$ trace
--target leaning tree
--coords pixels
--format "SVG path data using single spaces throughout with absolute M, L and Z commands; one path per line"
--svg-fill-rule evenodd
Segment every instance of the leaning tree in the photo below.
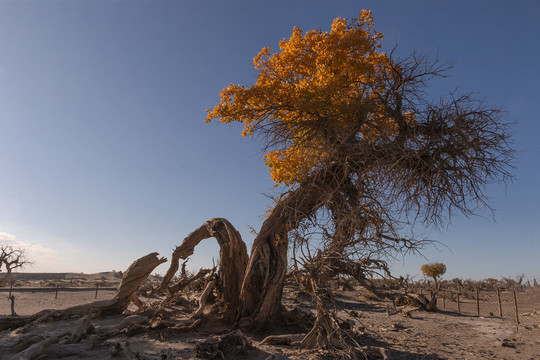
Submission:
M 238 318 L 248 319 L 258 326 L 268 325 L 280 309 L 282 292 L 287 266 L 287 253 L 291 240 L 302 245 L 315 237 L 320 249 L 306 263 L 308 270 L 320 277 L 330 277 L 338 273 L 347 273 L 361 279 L 369 271 L 386 267 L 380 253 L 415 250 L 421 245 L 412 234 L 415 222 L 429 225 L 445 223 L 454 213 L 473 214 L 481 207 L 488 207 L 484 190 L 488 183 L 505 181 L 509 178 L 513 154 L 509 144 L 508 125 L 502 121 L 500 110 L 490 107 L 468 94 L 434 98 L 428 91 L 427 82 L 434 77 L 443 77 L 448 67 L 413 54 L 402 59 L 380 51 L 383 35 L 373 30 L 371 11 L 362 11 L 359 17 L 351 20 L 336 18 L 329 32 L 315 30 L 304 32 L 295 27 L 291 38 L 280 41 L 278 53 L 265 47 L 254 60 L 259 79 L 251 86 L 231 85 L 222 90 L 220 104 L 208 110 L 207 122 L 218 118 L 222 123 L 243 122 L 243 137 L 254 136 L 262 142 L 265 160 L 279 195 L 256 236 L 246 268 L 237 275 L 241 278 L 236 310 Z

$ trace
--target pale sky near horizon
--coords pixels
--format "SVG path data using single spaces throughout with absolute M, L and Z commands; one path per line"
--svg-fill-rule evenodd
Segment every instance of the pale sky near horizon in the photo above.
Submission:
M 424 250 L 427 259 L 410 256 L 392 266 L 395 273 L 420 276 L 420 265 L 430 261 L 444 261 L 448 269 L 445 278 L 462 277 L 475 279 L 521 275 L 540 278 L 540 144 L 536 138 L 540 132 L 538 115 L 540 71 L 540 2 L 536 1 L 198 1 L 137 1 L 45 0 L 41 1 L 0 1 L 0 243 L 24 247 L 35 266 L 24 269 L 29 272 L 93 272 L 123 270 L 135 259 L 155 251 L 169 258 L 174 247 L 206 220 L 213 217 L 226 217 L 241 233 L 249 248 L 253 239 L 247 225 L 257 228 L 270 201 L 264 194 L 273 192 L 271 181 L 256 141 L 241 138 L 239 125 L 204 124 L 205 110 L 218 102 L 220 90 L 231 83 L 250 85 L 257 79 L 252 60 L 265 45 L 275 50 L 280 39 L 290 37 L 294 25 L 304 30 L 329 29 L 334 17 L 356 17 L 362 9 L 372 9 L 376 29 L 385 35 L 384 48 L 390 50 L 397 42 L 399 55 L 415 51 L 454 65 L 449 78 L 435 82 L 429 90 L 434 97 L 456 89 L 460 92 L 474 91 L 488 103 L 503 108 L 507 121 L 514 122 L 513 132 L 517 157 L 514 184 L 488 186 L 496 221 L 488 213 L 472 218 L 456 217 L 448 228 L 424 231 L 426 235 L 447 245 Z M 198 247 L 188 266 L 198 268 L 219 256 L 215 240 L 207 239 Z M 156 270 L 164 274 L 167 263 Z

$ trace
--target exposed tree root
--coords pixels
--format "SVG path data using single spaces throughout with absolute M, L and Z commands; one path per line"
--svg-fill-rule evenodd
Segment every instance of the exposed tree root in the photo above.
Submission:
M 101 344 L 106 340 L 112 337 L 124 334 L 130 336 L 141 328 L 144 332 L 148 330 L 148 318 L 138 315 L 128 316 L 119 323 L 111 326 L 102 326 L 97 328 L 90 322 L 91 316 L 87 315 L 77 321 L 73 330 L 57 334 L 52 334 L 51 336 L 18 334 L 14 331 L 12 334 L 13 339 L 4 346 L 8 349 L 17 353 L 12 359 L 35 359 L 41 356 L 46 355 L 56 358 L 78 355 L 82 357 L 89 346 L 92 347 Z M 140 355 L 135 359 L 151 359 L 151 357 Z M 133 354 L 128 350 L 124 351 L 127 357 Z
M 39 356 L 46 354 L 45 349 L 51 345 L 59 342 L 61 338 L 55 337 L 51 337 L 43 340 L 37 343 L 33 344 L 12 358 L 12 360 L 30 360 L 35 359 Z
M 73 345 L 90 336 L 94 336 L 97 342 L 115 335 L 126 329 L 128 335 L 142 328 L 142 322 L 148 323 L 148 319 L 141 316 L 135 317 L 128 317 L 119 324 L 112 327 L 103 327 L 97 331 L 88 319 L 97 314 L 119 314 L 126 310 L 130 302 L 139 300 L 135 297 L 135 292 L 141 284 L 159 264 L 163 263 L 167 259 L 157 257 L 157 253 L 152 253 L 135 261 L 124 274 L 120 286 L 111 300 L 99 301 L 72 307 L 62 310 L 45 310 L 30 316 L 14 316 L 0 317 L 0 330 L 20 328 L 12 333 L 14 338 L 11 347 L 19 353 L 12 359 L 34 359 L 39 356 L 48 354 L 57 357 L 71 355 L 77 355 L 81 349 Z M 65 319 L 84 315 L 77 323 L 73 331 L 45 338 L 38 336 L 24 336 L 29 329 L 44 321 Z
M 89 320 L 89 316 L 84 316 L 86 317 L 81 318 L 76 324 L 75 330 L 71 334 L 69 342 L 72 343 L 78 343 L 83 339 L 92 334 L 95 333 L 95 327 L 91 324 Z
M 297 341 L 298 335 L 292 334 L 286 334 L 284 335 L 271 335 L 264 338 L 259 344 L 260 345 L 278 345 L 295 346 L 299 346 L 301 342 Z
M 311 290 L 310 293 L 316 305 L 316 314 L 315 319 L 312 323 L 311 329 L 303 339 L 299 342 L 293 342 L 292 337 L 276 338 L 268 338 L 262 341 L 270 343 L 277 341 L 289 342 L 305 350 L 319 350 L 336 359 L 372 359 L 376 358 L 389 359 L 386 349 L 379 347 L 366 346 L 363 337 L 363 331 L 359 328 L 354 320 L 350 320 L 344 321 L 339 318 L 336 311 L 329 310 L 325 302 L 332 299 L 332 295 L 330 289 L 321 287 L 319 281 L 326 280 L 324 277 L 317 276 L 317 272 L 310 271 L 305 273 L 302 278 L 305 289 Z M 292 318 L 299 318 L 297 314 Z

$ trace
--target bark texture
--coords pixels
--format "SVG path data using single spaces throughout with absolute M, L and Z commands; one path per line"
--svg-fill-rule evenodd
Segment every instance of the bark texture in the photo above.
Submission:
M 51 318 L 61 318 L 75 316 L 83 316 L 91 312 L 99 312 L 104 315 L 109 314 L 119 314 L 126 310 L 131 301 L 136 301 L 135 292 L 157 266 L 166 261 L 166 259 L 157 257 L 158 253 L 155 252 L 147 255 L 137 260 L 125 271 L 120 285 L 112 299 L 93 302 L 68 308 L 63 310 L 44 310 L 30 316 L 10 316 L 0 317 L 0 330 L 20 327 L 25 325 L 34 321 L 44 321 Z
M 324 181 L 324 177 L 307 183 L 292 191 L 278 202 L 268 217 L 264 222 L 259 233 L 254 240 L 251 254 L 240 294 L 242 308 L 241 313 L 242 318 L 249 318 L 257 328 L 263 328 L 271 326 L 277 320 L 277 315 L 281 307 L 281 301 L 283 286 L 287 268 L 288 231 L 298 226 L 299 222 L 317 211 L 320 200 L 320 187 Z
M 214 218 L 207 221 L 197 229 L 191 233 L 184 239 L 183 243 L 174 250 L 170 267 L 158 288 L 158 292 L 164 292 L 175 273 L 178 271 L 180 259 L 185 259 L 193 254 L 195 247 L 203 240 L 207 238 L 214 237 L 220 246 L 220 266 L 217 276 L 216 289 L 221 312 L 225 321 L 235 321 L 240 304 L 239 295 L 248 261 L 247 248 L 240 235 L 230 222 L 222 218 Z
M 143 257 L 137 260 L 124 272 L 121 283 L 112 300 L 116 303 L 110 309 L 120 313 L 125 310 L 131 301 L 135 299 L 135 292 L 157 266 L 167 261 L 166 258 L 158 258 L 158 253 L 154 252 Z

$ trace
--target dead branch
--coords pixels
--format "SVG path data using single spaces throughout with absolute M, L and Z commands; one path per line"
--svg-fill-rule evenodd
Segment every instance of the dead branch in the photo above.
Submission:
M 13 270 L 18 268 L 22 268 L 27 265 L 32 263 L 26 258 L 25 250 L 16 248 L 6 245 L 2 245 L 0 248 L 0 273 L 4 267 L 6 271 L 6 273 L 2 279 L 0 279 L 0 286 L 4 286 L 4 285 L 8 280 L 11 276 Z
M 92 334 L 95 333 L 95 327 L 90 323 L 88 314 L 77 321 L 75 328 L 72 333 L 70 338 L 69 343 L 79 343 L 83 339 Z
M 166 261 L 166 259 L 157 257 L 158 253 L 152 253 L 137 260 L 127 269 L 122 278 L 121 284 L 112 299 L 97 301 L 81 305 L 75 306 L 62 310 L 43 310 L 31 316 L 12 316 L 0 317 L 0 330 L 7 329 L 13 329 L 34 322 L 41 322 L 53 319 L 60 319 L 75 316 L 83 316 L 90 313 L 111 314 L 119 314 L 126 310 L 129 304 L 136 299 L 134 294 L 140 285 L 158 265 Z
M 33 334 L 16 336 L 14 333 L 10 334 L 11 341 L 6 343 L 4 346 L 5 349 L 12 349 L 13 351 L 18 353 L 23 351 L 32 345 L 40 342 L 44 340 L 45 336 Z
M 49 337 L 44 340 L 34 344 L 30 346 L 25 350 L 13 357 L 12 360 L 32 360 L 37 358 L 45 353 L 45 349 L 51 345 L 59 342 L 61 337 Z
M 183 277 L 174 285 L 169 287 L 168 289 L 169 291 L 168 298 L 173 296 L 176 293 L 184 288 L 188 286 L 192 283 L 198 280 L 203 278 L 211 272 L 213 270 L 207 269 L 201 269 L 196 275 L 189 277 Z
M 133 332 L 134 328 L 136 331 L 141 330 L 145 330 L 148 328 L 149 320 L 147 317 L 139 315 L 132 315 L 125 318 L 118 324 L 111 325 L 107 326 L 103 326 L 96 329 L 96 335 L 100 342 L 123 333 L 129 334 Z
M 300 341 L 298 341 L 302 339 L 298 337 L 302 335 L 294 334 L 283 334 L 281 335 L 270 335 L 264 338 L 259 344 L 260 345 L 277 345 L 296 346 L 300 345 Z
M 207 305 L 207 300 L 210 294 L 214 289 L 216 284 L 216 280 L 215 279 L 211 279 L 206 286 L 204 290 L 199 299 L 199 307 L 195 313 L 191 316 L 192 320 L 202 316 L 202 315 Z

